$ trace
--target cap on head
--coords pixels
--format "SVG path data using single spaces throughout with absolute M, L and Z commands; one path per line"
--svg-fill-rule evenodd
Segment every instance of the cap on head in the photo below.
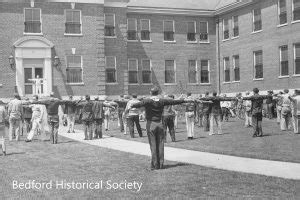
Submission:
M 208 96 L 209 94 L 208 90 L 206 93 L 205 91 L 205 95 Z
M 246 91 L 246 95 L 249 95 L 250 93 L 250 91 Z
M 192 93 L 191 92 L 187 92 L 187 95 L 188 97 L 192 95 Z
M 72 100 L 73 98 L 72 94 L 71 96 L 70 94 L 69 99 Z
M 50 97 L 54 97 L 54 92 L 51 92 L 50 95 Z
M 174 95 L 173 94 L 170 94 L 167 96 L 171 98 L 174 99 Z
M 98 101 L 99 99 L 99 97 L 95 97 L 95 100 Z
M 217 92 L 215 90 L 213 93 L 213 96 L 217 96 Z
M 278 93 L 282 95 L 284 93 L 281 91 Z
M 152 96 L 153 95 L 155 96 L 158 95 L 159 91 L 159 88 L 157 87 L 153 87 L 150 92 Z
M 137 94 L 135 93 L 133 93 L 132 96 L 133 98 L 137 98 Z
M 297 95 L 300 95 L 300 90 L 296 89 L 295 89 L 294 93 Z
M 85 95 L 85 99 L 88 100 L 90 100 L 90 95 Z
M 119 96 L 122 98 L 125 96 L 122 94 Z
M 289 93 L 289 90 L 288 89 L 284 89 L 284 93 Z
M 258 88 L 254 88 L 253 91 L 255 94 L 259 93 L 259 89 Z

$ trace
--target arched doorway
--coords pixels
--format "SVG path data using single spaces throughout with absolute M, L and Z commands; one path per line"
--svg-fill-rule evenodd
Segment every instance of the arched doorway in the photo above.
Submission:
M 52 91 L 52 69 L 51 54 L 51 50 L 54 46 L 52 42 L 43 37 L 39 36 L 26 36 L 28 37 L 23 37 L 14 43 L 15 50 L 16 68 L 16 84 L 18 91 L 21 96 L 30 96 L 34 94 L 35 86 L 30 79 L 36 78 L 38 76 L 44 79 L 44 83 L 42 85 L 42 96 L 48 96 Z

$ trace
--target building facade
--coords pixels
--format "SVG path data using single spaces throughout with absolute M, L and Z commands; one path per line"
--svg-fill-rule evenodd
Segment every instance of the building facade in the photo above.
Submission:
M 243 92 L 257 87 L 264 91 L 273 89 L 300 88 L 300 0 L 266 0 L 262 1 L 250 0 L 203 0 L 200 5 L 196 0 L 184 2 L 177 0 L 164 1 L 134 0 L 72 0 L 45 0 L 0 0 L 0 98 L 10 97 L 16 91 L 22 96 L 31 96 L 35 91 L 33 80 L 38 77 L 43 79 L 42 92 L 46 96 L 53 92 L 59 97 L 65 97 L 69 95 L 82 96 L 86 94 L 116 96 L 122 94 L 137 93 L 141 95 L 148 95 L 150 87 L 157 86 L 165 93 L 178 94 L 190 91 L 196 94 L 214 91 L 225 93 Z

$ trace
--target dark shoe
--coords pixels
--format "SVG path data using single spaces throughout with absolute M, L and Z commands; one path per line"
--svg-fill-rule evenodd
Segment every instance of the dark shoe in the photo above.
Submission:
M 257 137 L 256 133 L 255 135 L 254 133 L 252 137 Z
M 75 133 L 74 129 L 72 132 L 73 133 Z
M 70 133 L 70 131 L 69 129 L 67 133 Z
M 3 151 L 3 156 L 6 156 L 6 151 Z
M 32 142 L 32 140 L 30 140 L 26 139 L 25 142 Z
M 86 138 L 84 138 L 84 140 L 89 140 Z
M 105 129 L 105 131 L 108 131 L 108 129 Z

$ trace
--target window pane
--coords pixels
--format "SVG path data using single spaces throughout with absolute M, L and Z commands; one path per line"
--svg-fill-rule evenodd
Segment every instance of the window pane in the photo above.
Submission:
M 200 33 L 208 33 L 207 26 L 207 22 L 200 22 Z
M 111 68 L 115 69 L 116 65 L 116 62 L 115 57 L 111 56 L 107 56 L 106 59 L 106 68 Z
M 173 21 L 164 21 L 164 31 L 168 31 L 173 32 L 174 31 L 173 26 Z
M 151 83 L 152 82 L 151 77 L 151 71 L 143 71 L 142 74 L 143 83 Z
M 111 68 L 107 68 L 109 69 L 106 69 L 106 82 L 108 83 L 112 83 L 116 82 L 116 78 L 115 73 L 116 75 L 116 70 Z
M 81 68 L 81 56 L 67 56 L 67 67 L 77 68 Z
M 195 22 L 188 22 L 187 25 L 187 32 L 190 33 L 195 33 Z
M 136 71 L 129 71 L 129 76 L 128 74 L 129 79 L 129 83 L 138 83 L 138 72 Z
M 262 52 L 263 51 L 258 51 L 256 52 L 255 53 L 255 65 L 258 65 L 263 63 Z
M 188 71 L 189 83 L 197 83 L 197 76 L 196 61 L 194 60 L 189 60 L 188 65 Z
M 141 20 L 141 30 L 148 30 L 149 32 L 150 28 L 149 30 L 150 24 L 150 20 Z
M 207 70 L 208 71 L 209 70 L 208 65 L 208 60 L 201 60 L 201 70 Z
M 169 32 L 164 32 L 164 40 L 167 41 L 174 41 L 174 32 L 172 31 L 167 31 Z
M 80 83 L 84 82 L 82 80 L 82 69 L 80 68 L 67 68 L 67 82 L 70 83 Z
M 174 64 L 174 60 L 166 60 L 165 63 L 165 83 L 175 83 L 175 73 Z
M 142 64 L 143 70 L 147 70 L 150 71 L 151 70 L 150 61 L 151 60 L 142 60 Z
M 66 10 L 66 22 L 72 22 L 73 16 L 73 14 L 71 10 Z
M 287 61 L 288 59 L 288 46 L 282 46 L 281 48 L 280 46 L 281 54 L 281 61 Z
M 25 9 L 25 21 L 32 21 L 32 9 Z
M 73 11 L 73 22 L 80 23 L 80 11 Z
M 300 58 L 300 44 L 296 44 L 295 47 L 295 56 L 296 58 Z
M 209 71 L 208 60 L 201 60 L 201 73 L 200 71 L 201 75 L 201 83 L 209 83 Z
M 174 60 L 166 60 L 165 63 L 165 69 L 168 70 L 174 70 Z
M 112 14 L 105 14 L 105 25 L 112 26 L 114 26 L 114 15 Z
M 128 67 L 129 71 L 137 71 L 138 70 L 137 65 L 137 60 L 129 60 L 128 64 L 129 66 Z
M 129 17 L 128 22 L 128 30 L 136 30 L 136 20 L 134 19 L 130 19 Z
M 33 83 L 28 79 L 32 79 L 32 68 L 24 68 L 25 83 Z
M 142 30 L 141 33 L 141 40 L 150 40 L 150 31 L 144 30 Z
M 227 70 L 225 69 L 230 69 L 229 61 L 229 57 L 225 57 L 227 58 L 224 58 L 224 69 Z
M 40 9 L 33 9 L 33 13 L 32 20 L 35 21 L 40 21 Z
M 224 30 L 228 30 L 229 28 L 229 21 L 228 23 L 229 20 L 228 19 L 224 19 Z
M 300 0 L 293 0 L 294 8 L 295 9 L 296 9 L 300 8 Z

